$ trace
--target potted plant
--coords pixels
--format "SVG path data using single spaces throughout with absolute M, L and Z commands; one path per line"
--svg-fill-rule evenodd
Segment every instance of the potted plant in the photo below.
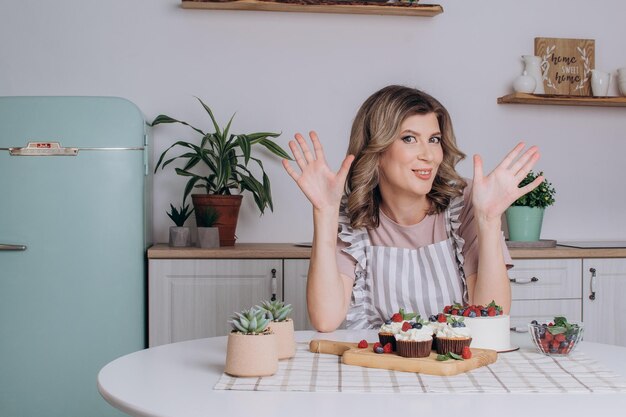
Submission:
M 224 128 L 220 128 L 210 108 L 198 98 L 198 100 L 211 119 L 213 131 L 207 133 L 187 123 L 165 115 L 158 115 L 150 125 L 155 126 L 161 124 L 177 123 L 187 126 L 200 135 L 197 142 L 177 141 L 162 153 L 155 168 L 155 174 L 159 167 L 164 168 L 171 163 L 179 159 L 185 161 L 183 168 L 175 168 L 176 173 L 189 178 L 184 193 L 185 198 L 196 188 L 204 189 L 205 194 L 192 194 L 192 200 L 197 218 L 202 216 L 208 205 L 218 210 L 220 217 L 216 225 L 219 229 L 221 246 L 234 246 L 237 219 L 242 197 L 241 192 L 246 191 L 251 193 L 262 215 L 267 206 L 273 211 L 270 182 L 261 160 L 251 156 L 251 150 L 256 145 L 260 145 L 278 157 L 290 159 L 287 153 L 269 138 L 277 138 L 281 133 L 264 132 L 245 134 L 231 134 L 230 129 L 234 114 Z M 258 180 L 247 165 L 253 160 L 260 170 L 262 180 Z M 182 153 L 169 159 L 164 159 L 174 147 L 179 148 Z
M 530 192 L 516 200 L 506 211 L 506 216 L 509 232 L 509 239 L 512 241 L 522 241 L 527 242 L 540 240 L 541 229 L 542 225 L 544 211 L 546 207 L 554 204 L 556 192 L 551 183 L 544 179 L 540 185 Z M 519 185 L 520 188 L 532 182 L 538 177 L 543 175 L 543 171 L 536 174 L 531 170 Z
M 184 247 L 191 246 L 191 232 L 189 227 L 185 227 L 184 224 L 194 210 L 193 209 L 189 210 L 189 205 L 185 205 L 183 201 L 183 205 L 178 210 L 170 203 L 171 210 L 170 212 L 166 212 L 173 222 L 174 222 L 175 226 L 171 226 L 169 230 L 169 246 L 174 247 Z
M 287 316 L 292 312 L 292 306 L 281 301 L 276 300 L 274 301 L 263 301 L 261 306 L 257 306 L 257 309 L 265 312 L 265 317 L 270 320 L 270 328 L 276 335 L 277 341 L 278 359 L 287 359 L 295 356 L 296 347 L 293 320 Z
M 233 376 L 252 377 L 273 375 L 278 370 L 278 359 L 276 345 L 276 336 L 268 327 L 270 320 L 265 317 L 265 311 L 252 308 L 235 314 L 232 318 L 233 331 L 228 335 L 226 362 L 224 372 Z
M 219 217 L 219 213 L 214 207 L 207 207 L 207 209 L 203 212 L 201 216 L 197 216 L 197 230 L 198 236 L 197 245 L 202 248 L 215 248 L 220 246 L 219 237 L 219 230 L 215 225 Z

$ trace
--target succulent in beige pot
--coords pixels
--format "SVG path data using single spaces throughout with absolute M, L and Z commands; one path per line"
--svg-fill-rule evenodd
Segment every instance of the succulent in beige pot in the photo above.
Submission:
M 197 233 L 198 237 L 197 242 L 197 246 L 203 248 L 216 248 L 220 247 L 219 234 L 219 229 L 215 226 L 220 216 L 219 212 L 214 208 L 209 206 L 200 216 L 197 216 Z
M 292 319 L 288 317 L 292 310 L 292 306 L 289 304 L 285 305 L 283 301 L 273 300 L 275 301 L 263 301 L 261 305 L 256 308 L 265 312 L 265 317 L 270 320 L 269 326 L 276 335 L 277 341 L 278 359 L 287 359 L 295 356 L 296 348 L 294 328 L 294 324 Z
M 170 227 L 169 232 L 169 246 L 174 247 L 186 247 L 191 246 L 191 231 L 189 227 L 184 226 L 186 221 L 194 210 L 193 209 L 189 210 L 189 205 L 184 204 L 177 209 L 170 203 L 171 210 L 170 212 L 166 212 L 175 225 Z
M 226 362 L 224 372 L 230 375 L 240 377 L 256 377 L 273 375 L 278 370 L 278 361 L 276 336 L 268 327 L 270 320 L 265 317 L 265 311 L 252 308 L 235 314 L 232 318 L 231 323 L 234 329 L 228 336 Z
M 155 118 L 151 126 L 162 124 L 182 124 L 192 129 L 198 137 L 193 141 L 178 140 L 162 153 L 155 167 L 155 173 L 176 160 L 184 161 L 184 167 L 175 169 L 177 174 L 188 178 L 184 194 L 185 198 L 195 190 L 201 190 L 205 193 L 196 193 L 191 195 L 197 220 L 210 205 L 220 211 L 220 218 L 216 226 L 220 229 L 220 246 L 234 246 L 236 238 L 235 233 L 243 191 L 251 193 L 261 214 L 269 207 L 273 211 L 270 181 L 259 158 L 252 156 L 252 149 L 262 147 L 280 158 L 292 159 L 280 146 L 270 139 L 278 137 L 281 133 L 262 132 L 243 134 L 232 134 L 230 130 L 234 115 L 225 127 L 220 128 L 212 111 L 202 100 L 198 99 L 211 121 L 212 132 L 206 132 L 187 123 L 162 114 Z M 171 151 L 180 150 L 179 155 L 171 156 Z M 260 174 L 261 180 L 257 179 Z

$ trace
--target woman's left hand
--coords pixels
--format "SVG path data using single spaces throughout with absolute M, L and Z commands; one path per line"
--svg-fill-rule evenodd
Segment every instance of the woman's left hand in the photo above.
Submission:
M 518 186 L 532 168 L 540 156 L 538 148 L 534 145 L 528 149 L 519 157 L 526 144 L 520 142 L 502 161 L 492 172 L 485 176 L 483 172 L 483 164 L 480 155 L 473 155 L 474 171 L 472 199 L 475 215 L 479 221 L 499 220 L 504 211 L 517 199 L 536 188 L 543 180 L 543 176 L 538 177 L 531 183 L 518 189 Z

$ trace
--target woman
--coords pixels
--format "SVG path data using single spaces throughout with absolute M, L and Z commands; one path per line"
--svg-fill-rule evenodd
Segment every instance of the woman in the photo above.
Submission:
M 510 286 L 506 270 L 510 260 L 501 232 L 501 215 L 515 200 L 540 184 L 543 177 L 520 189 L 518 185 L 540 157 L 536 146 L 522 153 L 525 144 L 519 143 L 489 175 L 484 175 L 480 156 L 474 155 L 474 177 L 471 183 L 458 176 L 455 166 L 465 155 L 457 148 L 449 113 L 436 99 L 418 90 L 401 86 L 388 86 L 370 96 L 358 111 L 352 127 L 348 154 L 337 173 L 332 172 L 326 163 L 322 147 L 315 132 L 310 133 L 312 151 L 300 133 L 288 144 L 301 171 L 297 171 L 284 159 L 283 166 L 313 205 L 314 232 L 307 286 L 307 299 L 310 322 L 319 331 L 333 331 L 346 319 L 348 328 L 376 328 L 400 308 L 427 316 L 439 312 L 454 301 L 469 304 L 487 304 L 493 300 L 508 312 L 511 304 Z

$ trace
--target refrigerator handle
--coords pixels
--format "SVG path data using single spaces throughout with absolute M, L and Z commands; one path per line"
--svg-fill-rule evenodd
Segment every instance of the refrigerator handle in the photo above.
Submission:
M 0 244 L 0 251 L 24 251 L 28 248 L 27 247 L 26 245 L 3 244 Z

